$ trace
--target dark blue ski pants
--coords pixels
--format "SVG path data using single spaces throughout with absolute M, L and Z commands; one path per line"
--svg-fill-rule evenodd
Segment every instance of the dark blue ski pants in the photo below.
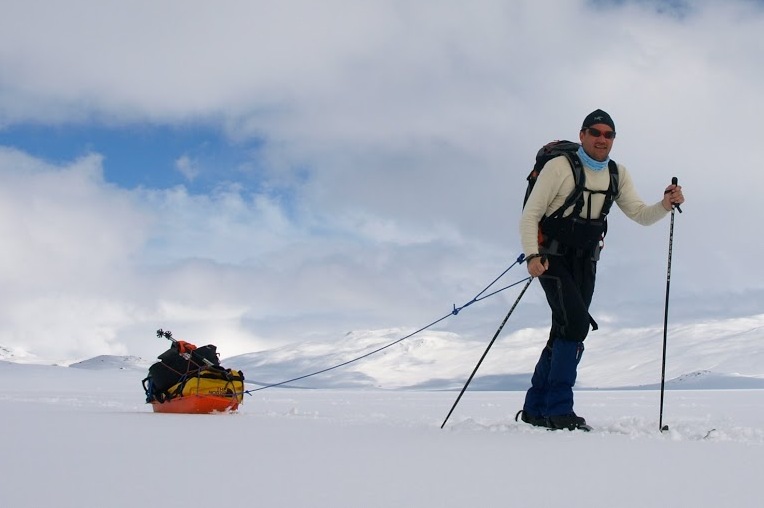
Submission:
M 529 415 L 548 417 L 573 413 L 573 389 L 577 375 L 577 367 L 584 350 L 584 343 L 565 340 L 555 340 L 551 345 L 547 345 L 543 350 L 534 371 L 531 382 L 532 386 L 527 392 L 523 410 Z
M 552 313 L 552 324 L 548 343 L 541 354 L 531 380 L 531 387 L 527 392 L 523 410 L 529 415 L 536 417 L 565 415 L 573 413 L 573 389 L 577 375 L 577 367 L 584 351 L 584 340 L 588 334 L 591 320 L 588 310 L 592 299 L 596 275 L 596 261 L 589 255 L 580 256 L 573 252 L 563 256 L 549 256 L 549 270 L 539 278 Z

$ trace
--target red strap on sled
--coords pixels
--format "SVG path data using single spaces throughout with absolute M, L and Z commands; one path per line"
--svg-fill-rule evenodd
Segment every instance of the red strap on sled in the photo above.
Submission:
M 179 353 L 182 354 L 189 353 L 198 348 L 197 347 L 197 346 L 193 344 L 183 341 L 176 341 L 176 343 Z

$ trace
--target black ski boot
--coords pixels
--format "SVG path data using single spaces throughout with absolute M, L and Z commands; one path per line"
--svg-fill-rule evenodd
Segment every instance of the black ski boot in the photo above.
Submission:
M 549 428 L 557 430 L 558 429 L 574 430 L 578 429 L 586 431 L 590 431 L 591 427 L 588 425 L 583 417 L 577 416 L 574 412 L 566 415 L 561 415 L 551 416 L 548 418 L 549 424 Z
M 518 419 L 533 426 L 549 428 L 550 425 L 546 417 L 538 416 L 534 416 L 530 415 L 523 410 L 517 412 L 515 417 L 515 421 L 518 421 Z

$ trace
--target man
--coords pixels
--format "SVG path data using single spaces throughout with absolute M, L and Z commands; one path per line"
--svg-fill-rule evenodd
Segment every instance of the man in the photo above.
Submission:
M 528 424 L 558 429 L 576 429 L 586 425 L 585 419 L 573 412 L 573 388 L 590 323 L 595 330 L 597 325 L 588 313 L 594 290 L 597 262 L 606 225 L 605 216 L 612 201 L 630 218 L 641 225 L 651 225 L 667 215 L 672 208 L 685 202 L 680 185 L 668 185 L 661 201 L 649 206 L 641 200 L 625 167 L 610 161 L 609 157 L 616 135 L 615 125 L 609 114 L 599 109 L 585 117 L 579 133 L 580 147 L 577 153 L 585 175 L 585 189 L 576 203 L 562 210 L 564 202 L 574 192 L 576 181 L 569 160 L 564 156 L 553 158 L 544 166 L 525 205 L 520 224 L 521 239 L 529 274 L 539 278 L 552 312 L 552 323 L 549 339 L 535 368 L 523 408 L 517 415 Z M 618 189 L 611 187 L 616 179 Z

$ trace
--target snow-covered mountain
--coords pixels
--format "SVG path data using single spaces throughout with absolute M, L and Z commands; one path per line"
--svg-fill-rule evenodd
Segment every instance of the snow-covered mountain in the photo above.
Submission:
M 467 340 L 453 333 L 434 331 L 426 331 L 394 344 L 412 331 L 401 329 L 350 332 L 339 341 L 300 343 L 272 350 L 236 356 L 225 360 L 224 365 L 244 371 L 250 383 L 273 384 L 325 370 L 331 370 L 296 381 L 289 386 L 350 388 L 357 387 L 456 389 L 462 387 L 488 346 L 490 337 L 483 341 Z M 764 315 L 679 326 L 669 329 L 667 339 L 666 379 L 670 388 L 695 388 L 764 387 L 764 348 L 757 347 L 764 337 Z M 578 388 L 652 387 L 660 383 L 661 375 L 663 328 L 608 329 L 604 327 L 590 335 L 586 342 L 587 349 L 579 371 Z M 502 390 L 525 389 L 539 353 L 546 340 L 547 329 L 524 329 L 498 338 L 489 351 L 470 387 L 474 389 Z M 225 351 L 222 343 L 218 350 Z
M 0 360 L 16 363 L 39 363 L 39 359 L 34 355 L 20 348 L 12 348 L 0 345 Z
M 97 370 L 124 369 L 137 369 L 144 370 L 148 368 L 152 362 L 136 356 L 100 355 L 93 358 L 74 363 L 68 366 L 74 368 Z
M 349 332 L 339 340 L 322 342 L 298 342 L 284 347 L 225 358 L 225 340 L 216 343 L 225 367 L 242 370 L 252 388 L 300 378 L 288 386 L 308 388 L 368 388 L 454 390 L 462 387 L 488 346 L 491 336 L 483 340 L 467 339 L 455 333 L 429 330 L 408 337 L 413 330 L 395 329 Z M 666 383 L 667 388 L 704 389 L 737 388 L 764 388 L 764 349 L 758 346 L 764 338 L 764 314 L 749 317 L 681 325 L 669 329 L 667 338 Z M 587 337 L 584 358 L 579 368 L 578 389 L 659 387 L 661 376 L 663 329 L 652 327 L 624 329 L 603 328 Z M 470 386 L 470 390 L 522 390 L 526 388 L 537 357 L 546 340 L 547 329 L 520 329 L 501 335 L 492 346 Z M 81 369 L 133 369 L 144 371 L 156 360 L 130 356 L 101 355 L 69 366 Z M 32 354 L 0 347 L 0 359 L 17 363 L 36 363 Z

